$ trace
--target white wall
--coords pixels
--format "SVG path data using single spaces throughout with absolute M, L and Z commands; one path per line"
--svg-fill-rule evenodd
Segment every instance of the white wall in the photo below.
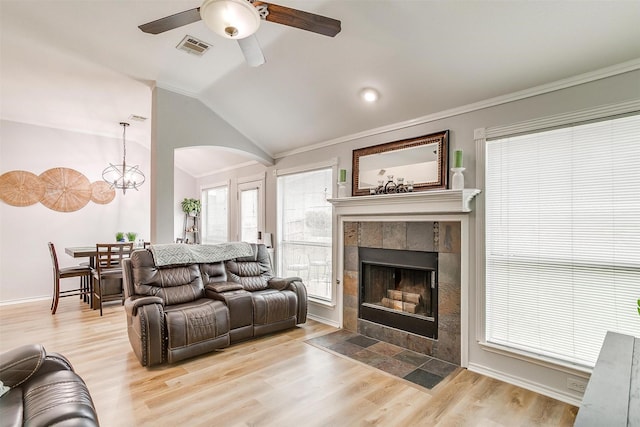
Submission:
M 152 95 L 152 114 L 151 169 L 152 215 L 151 219 L 152 239 L 155 243 L 167 243 L 175 240 L 171 233 L 175 219 L 173 214 L 174 206 L 174 183 L 172 171 L 174 167 L 174 152 L 176 148 L 200 146 L 219 146 L 243 151 L 264 164 L 271 164 L 273 161 L 270 156 L 198 100 L 193 98 L 156 87 Z
M 184 225 L 184 213 L 181 208 L 181 203 L 184 198 L 191 198 L 200 199 L 200 193 L 197 184 L 197 180 L 186 172 L 174 166 L 174 187 L 173 208 L 174 219 L 173 223 L 174 227 L 174 238 L 182 238 Z
M 150 187 L 147 182 L 137 191 L 128 191 L 125 196 L 119 191 L 112 203 L 100 205 L 90 202 L 83 208 L 75 212 L 64 213 L 51 210 L 39 203 L 26 207 L 14 207 L 0 201 L 0 302 L 52 296 L 52 266 L 46 242 L 52 241 L 56 246 L 61 267 L 75 265 L 85 260 L 72 258 L 63 253 L 66 246 L 82 246 L 115 241 L 114 233 L 118 231 L 131 231 L 139 233 L 139 238 L 148 240 L 150 235 Z M 92 182 L 102 180 L 101 172 L 110 163 L 120 163 L 122 158 L 122 138 L 111 138 L 0 120 L 0 174 L 13 170 L 26 170 L 37 175 L 52 167 L 65 167 L 75 169 L 83 174 Z M 149 166 L 149 151 L 134 141 L 127 140 L 127 163 L 140 165 L 141 170 L 148 176 Z
M 266 211 L 267 231 L 276 232 L 276 183 L 272 170 L 304 166 L 338 157 L 338 168 L 344 168 L 351 172 L 352 149 L 360 148 L 450 129 L 450 162 L 454 162 L 451 154 L 457 149 L 464 150 L 465 182 L 467 188 L 474 188 L 476 180 L 474 129 L 503 125 L 640 98 L 640 71 L 634 71 L 498 105 L 463 113 L 439 114 L 416 125 L 403 127 L 396 130 L 381 132 L 346 142 L 278 159 L 274 167 L 263 167 L 267 172 Z M 582 394 L 566 389 L 567 377 L 580 374 L 555 366 L 544 366 L 516 358 L 488 351 L 478 344 L 476 333 L 481 313 L 476 309 L 477 287 L 475 276 L 476 260 L 473 252 L 470 257 L 469 335 L 469 368 L 562 400 L 575 403 L 579 402 Z M 310 304 L 310 315 L 326 319 L 330 324 L 337 321 L 340 307 L 334 308 Z M 206 179 L 216 182 L 248 174 L 255 173 L 255 169 L 247 170 L 240 169 L 210 176 Z M 475 247 L 476 214 L 470 213 L 471 248 Z

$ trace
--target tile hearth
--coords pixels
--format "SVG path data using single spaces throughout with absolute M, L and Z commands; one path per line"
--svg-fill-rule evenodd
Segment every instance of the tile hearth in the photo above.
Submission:
M 344 329 L 458 365 L 461 365 L 461 227 L 460 222 L 450 221 L 346 221 L 344 225 L 344 279 L 343 325 Z M 434 252 L 438 253 L 438 336 L 435 340 L 359 318 L 358 309 L 360 295 L 358 247 Z
M 457 370 L 458 366 L 438 359 L 362 335 L 344 330 L 307 340 L 308 344 L 330 351 L 360 362 L 429 389 L 433 388 L 443 379 Z

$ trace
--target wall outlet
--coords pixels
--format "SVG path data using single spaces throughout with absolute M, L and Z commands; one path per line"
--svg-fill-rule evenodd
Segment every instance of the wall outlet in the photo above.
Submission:
M 567 389 L 579 392 L 584 393 L 586 388 L 587 382 L 587 380 L 582 378 L 571 377 L 567 377 Z

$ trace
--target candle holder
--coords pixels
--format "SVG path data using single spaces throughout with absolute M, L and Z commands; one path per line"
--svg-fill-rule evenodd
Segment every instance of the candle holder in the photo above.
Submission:
M 338 198 L 342 198 L 347 197 L 347 193 L 346 182 L 338 182 Z
M 464 189 L 464 178 L 463 171 L 466 169 L 462 167 L 458 167 L 460 168 L 452 168 L 451 171 L 453 172 L 452 179 L 451 189 L 456 190 L 460 190 Z

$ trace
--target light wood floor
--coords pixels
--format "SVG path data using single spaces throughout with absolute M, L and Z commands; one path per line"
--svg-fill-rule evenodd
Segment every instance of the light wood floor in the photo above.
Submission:
M 149 369 L 140 366 L 130 348 L 126 332 L 126 321 L 123 308 L 117 304 L 106 307 L 102 318 L 75 298 L 62 298 L 56 316 L 50 315 L 48 300 L 0 307 L 0 352 L 28 343 L 42 343 L 48 351 L 60 352 L 69 358 L 90 389 L 102 426 L 299 426 L 572 426 L 577 408 L 517 387 L 473 373 L 461 368 L 430 391 L 375 369 L 304 343 L 306 339 L 333 332 L 334 328 L 312 321 L 299 328 L 235 345 L 221 351 L 169 366 Z

